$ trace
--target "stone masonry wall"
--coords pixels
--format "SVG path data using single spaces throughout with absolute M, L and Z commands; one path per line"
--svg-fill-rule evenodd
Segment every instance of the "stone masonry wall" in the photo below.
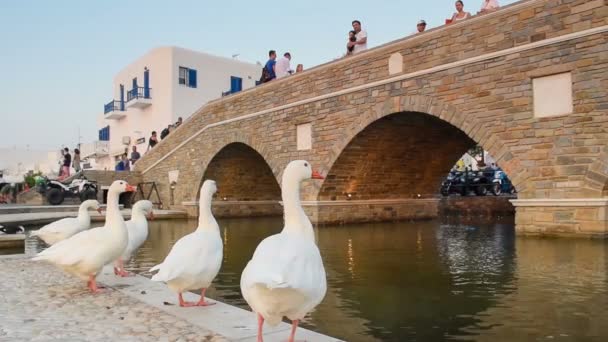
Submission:
M 602 238 L 608 237 L 608 207 L 605 203 L 601 206 L 591 205 L 561 206 L 523 207 L 516 207 L 516 231 L 521 234 L 528 235 L 535 235 L 586 236 Z
M 439 212 L 441 216 L 451 215 L 476 216 L 492 217 L 503 216 L 513 216 L 515 213 L 515 209 L 510 200 L 517 198 L 513 196 L 493 196 L 457 196 L 441 197 L 439 204 Z
M 363 222 L 372 222 L 395 221 L 410 219 L 426 219 L 437 218 L 438 209 L 438 199 L 410 199 L 408 200 L 382 201 L 340 201 L 335 203 L 321 202 L 317 204 L 304 204 L 304 209 L 306 213 L 310 218 L 311 222 L 317 224 L 337 224 Z

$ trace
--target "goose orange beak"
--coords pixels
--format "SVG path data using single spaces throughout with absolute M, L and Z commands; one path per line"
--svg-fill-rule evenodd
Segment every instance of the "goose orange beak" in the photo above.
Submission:
M 151 210 L 147 217 L 149 221 L 150 220 L 154 220 L 155 216 L 154 217 L 154 212 L 152 211 Z
M 136 191 L 136 187 L 135 187 L 131 185 L 127 184 L 126 187 L 126 192 L 134 192 Z
M 100 207 L 99 207 L 96 209 L 99 214 L 102 214 L 103 209 Z
M 314 179 L 324 179 L 324 177 L 317 171 L 313 170 L 311 178 Z

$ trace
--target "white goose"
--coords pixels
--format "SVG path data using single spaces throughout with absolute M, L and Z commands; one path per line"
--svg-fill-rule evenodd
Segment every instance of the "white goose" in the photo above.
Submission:
M 87 281 L 88 287 L 93 293 L 99 292 L 96 283 L 96 276 L 104 266 L 116 260 L 123 252 L 127 246 L 128 236 L 125 222 L 120 212 L 118 203 L 120 194 L 129 191 L 135 191 L 135 188 L 124 181 L 118 180 L 113 182 L 108 191 L 108 201 L 105 224 L 104 226 L 84 231 L 58 243 L 39 253 L 33 260 L 39 260 L 51 262 L 65 271 Z
M 32 232 L 31 236 L 36 236 L 42 240 L 48 245 L 52 245 L 58 242 L 66 239 L 82 231 L 89 229 L 91 224 L 91 217 L 88 210 L 90 209 L 94 209 L 101 213 L 101 208 L 97 200 L 86 200 L 80 205 L 77 217 L 64 218 L 53 222 L 44 226 L 36 231 Z
M 223 245 L 218 225 L 211 211 L 211 204 L 213 195 L 217 190 L 215 181 L 206 180 L 200 190 L 199 209 L 199 222 L 196 231 L 185 236 L 178 240 L 162 263 L 153 267 L 150 271 L 159 271 L 150 280 L 165 282 L 170 289 L 178 293 L 179 305 L 183 307 L 194 306 L 205 306 L 215 304 L 205 301 L 205 292 L 220 270 L 223 256 Z M 199 302 L 184 302 L 182 295 L 183 291 L 201 289 L 201 296 Z
M 258 342 L 263 341 L 262 328 L 264 321 L 276 326 L 284 316 L 292 320 L 292 328 L 289 342 L 294 341 L 296 329 L 299 321 L 323 300 L 327 289 L 326 276 L 320 252 L 315 242 L 313 228 L 300 203 L 300 183 L 307 179 L 324 179 L 319 173 L 312 170 L 308 161 L 296 160 L 287 165 L 282 178 L 282 195 L 285 225 L 281 233 L 267 237 L 257 247 L 252 258 L 242 273 L 240 285 L 243 296 L 258 317 Z
M 124 262 L 128 262 L 139 248 L 146 240 L 148 236 L 148 224 L 147 219 L 153 219 L 153 203 L 148 200 L 140 200 L 133 205 L 131 212 L 131 219 L 125 223 L 126 225 L 128 233 L 128 245 L 120 257 L 115 263 L 114 270 L 115 274 L 123 277 L 131 275 L 124 268 Z

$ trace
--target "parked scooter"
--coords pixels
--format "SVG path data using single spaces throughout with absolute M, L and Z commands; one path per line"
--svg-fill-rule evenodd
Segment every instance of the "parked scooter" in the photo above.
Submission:
M 492 187 L 492 193 L 497 196 L 504 193 L 513 194 L 517 193 L 511 182 L 504 171 L 500 170 L 496 170 L 494 174 L 494 179 L 491 181 L 493 182 Z

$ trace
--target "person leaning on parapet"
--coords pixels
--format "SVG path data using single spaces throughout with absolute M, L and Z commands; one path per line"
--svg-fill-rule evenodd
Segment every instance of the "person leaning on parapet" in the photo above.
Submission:
M 161 140 L 165 139 L 169 134 L 171 129 L 171 124 L 169 124 L 166 128 L 162 130 L 160 136 Z
M 276 63 L 276 51 L 274 50 L 270 50 L 269 53 L 269 59 L 266 63 L 262 71 L 262 75 L 260 79 L 260 83 L 265 83 L 270 81 L 276 78 L 276 73 L 275 69 Z
M 148 151 L 155 146 L 158 142 L 157 133 L 156 131 L 152 131 L 151 136 L 149 139 L 149 142 L 147 150 Z
M 182 123 L 183 122 L 182 117 L 179 117 L 177 123 L 176 121 L 175 126 L 176 128 L 180 126 Z
M 417 24 L 417 32 L 415 33 L 421 33 L 425 31 L 426 27 L 427 24 L 426 24 L 425 20 L 420 20 Z
M 478 14 L 482 14 L 489 13 L 495 11 L 500 7 L 498 1 L 496 0 L 483 0 L 480 11 L 479 10 Z
M 361 23 L 358 19 L 351 22 L 353 28 L 356 33 L 355 35 L 356 41 L 352 42 L 348 41 L 347 47 L 354 47 L 353 54 L 359 53 L 367 49 L 367 34 L 365 30 L 362 30 Z
M 455 5 L 457 12 L 453 14 L 452 18 L 451 19 L 451 23 L 462 20 L 467 19 L 471 17 L 470 13 L 464 11 L 464 5 L 463 1 L 459 0 L 455 1 Z
M 285 52 L 283 56 L 276 61 L 275 70 L 277 79 L 287 76 L 293 73 L 293 69 L 292 71 L 290 65 L 291 56 L 289 52 Z

